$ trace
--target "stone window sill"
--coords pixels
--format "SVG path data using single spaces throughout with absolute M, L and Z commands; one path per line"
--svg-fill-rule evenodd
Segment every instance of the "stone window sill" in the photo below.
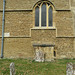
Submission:
M 35 29 L 41 30 L 39 29 L 44 29 L 49 30 L 47 29 L 51 30 L 55 30 L 57 28 L 53 27 L 47 27 L 49 28 L 45 27 L 35 27 L 30 29 L 34 29 L 37 30 Z

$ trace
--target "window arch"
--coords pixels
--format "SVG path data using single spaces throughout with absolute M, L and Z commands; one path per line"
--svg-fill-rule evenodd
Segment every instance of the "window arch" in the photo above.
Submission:
M 44 1 L 42 2 L 37 4 L 37 6 L 35 8 L 35 27 L 53 27 L 53 9 L 54 9 L 52 4 L 50 2 Z

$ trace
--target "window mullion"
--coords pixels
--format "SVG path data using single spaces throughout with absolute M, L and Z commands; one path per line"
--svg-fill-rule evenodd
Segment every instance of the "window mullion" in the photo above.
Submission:
M 41 29 L 41 4 L 39 8 L 40 9 L 39 14 L 39 26 Z
M 46 25 L 48 29 L 48 3 L 47 5 L 46 3 L 47 12 L 46 16 L 47 14 L 47 20 L 46 18 L 47 24 L 46 22 L 47 25 Z

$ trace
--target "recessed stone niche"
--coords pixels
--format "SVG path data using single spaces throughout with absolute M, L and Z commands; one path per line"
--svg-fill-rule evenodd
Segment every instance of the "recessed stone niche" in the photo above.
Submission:
M 35 58 L 35 61 L 39 62 L 50 61 L 54 60 L 54 54 L 55 56 L 57 55 L 53 53 L 55 53 L 54 50 L 54 46 L 52 45 L 48 45 L 42 44 L 44 45 L 34 45 L 35 56 L 34 60 Z

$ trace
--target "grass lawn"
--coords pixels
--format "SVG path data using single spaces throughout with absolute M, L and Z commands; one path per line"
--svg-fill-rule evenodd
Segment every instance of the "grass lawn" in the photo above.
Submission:
M 66 75 L 66 64 L 69 62 L 75 63 L 75 60 L 69 59 L 64 59 L 56 60 L 53 62 L 48 62 L 40 63 L 29 60 L 23 59 L 0 59 L 0 75 L 10 75 L 10 71 L 9 66 L 11 62 L 14 62 L 15 64 L 16 71 L 16 75 Z

